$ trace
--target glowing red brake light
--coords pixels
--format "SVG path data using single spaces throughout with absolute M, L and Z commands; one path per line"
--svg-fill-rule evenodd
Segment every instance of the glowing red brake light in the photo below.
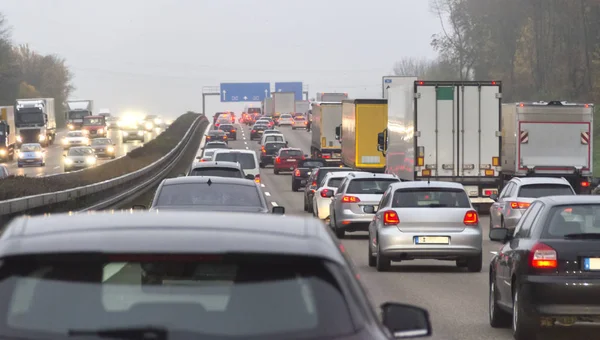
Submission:
M 590 186 L 590 182 L 586 181 L 582 181 L 581 183 L 581 187 L 588 187 Z
M 360 202 L 360 199 L 358 197 L 352 196 L 343 196 L 342 201 L 344 203 L 356 203 Z
M 275 161 L 277 164 L 281 163 L 281 161 L 280 157 L 276 157 Z
M 510 202 L 510 205 L 512 209 L 527 209 L 530 205 L 530 203 L 524 202 Z
M 470 226 L 477 226 L 479 223 L 478 213 L 474 210 L 470 210 L 465 213 L 465 214 L 463 221 L 464 224 Z
M 231 129 L 233 130 L 231 130 L 229 131 L 233 133 L 237 131 L 235 129 Z
M 330 189 L 323 189 L 320 194 L 322 196 L 320 197 L 327 198 L 327 194 L 329 190 Z
M 383 213 L 383 219 L 384 225 L 396 225 L 400 223 L 399 217 L 397 213 L 396 212 L 392 210 L 388 210 Z
M 299 169 L 296 169 L 294 174 L 297 178 L 298 177 L 302 174 L 301 173 Z
M 316 187 L 317 186 L 317 182 L 315 181 L 314 180 L 311 184 L 311 186 L 315 186 Z
M 259 174 L 255 176 L 254 180 L 255 182 L 260 184 L 261 183 L 260 179 L 260 175 Z
M 253 129 L 251 132 L 253 133 L 257 131 Z
M 557 253 L 554 249 L 547 245 L 543 243 L 536 243 L 532 248 L 529 255 L 529 263 L 531 267 L 541 269 L 549 268 L 552 269 L 557 268 Z

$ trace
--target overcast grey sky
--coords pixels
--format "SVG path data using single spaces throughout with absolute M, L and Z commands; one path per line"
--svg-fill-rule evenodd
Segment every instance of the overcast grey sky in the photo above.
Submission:
M 110 108 L 115 112 L 133 110 L 169 115 L 177 115 L 187 110 L 201 111 L 202 86 L 217 86 L 222 82 L 258 82 L 301 81 L 310 86 L 311 98 L 317 92 L 347 92 L 354 98 L 380 97 L 381 77 L 390 74 L 394 62 L 406 56 L 434 58 L 435 54 L 430 45 L 431 35 L 440 31 L 439 20 L 430 13 L 427 0 L 118 0 L 2 0 L 1 10 L 11 25 L 14 43 L 27 43 L 41 53 L 55 53 L 65 58 L 75 75 L 74 82 L 77 89 L 73 97 L 81 99 L 94 99 L 96 108 Z M 215 97 L 207 100 L 207 113 L 223 109 L 240 110 L 244 105 L 223 104 Z

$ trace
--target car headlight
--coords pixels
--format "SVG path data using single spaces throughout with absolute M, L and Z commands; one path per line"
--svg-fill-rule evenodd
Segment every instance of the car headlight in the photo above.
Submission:
M 68 128 L 71 130 L 75 129 L 74 128 L 74 125 L 72 124 L 68 124 Z
M 18 157 L 22 159 L 25 158 L 25 154 L 24 153 L 20 153 L 19 152 Z
M 0 149 L 0 154 L 1 156 L 5 156 L 7 153 L 6 149 Z
M 126 137 L 128 136 L 128 132 L 123 131 L 122 134 L 125 138 Z
M 16 137 L 18 138 L 16 138 L 18 142 L 22 142 L 22 138 L 19 134 L 19 136 Z
M 97 132 L 100 134 L 104 133 L 104 130 L 103 129 L 99 129 Z
M 38 137 L 39 141 L 45 141 L 46 139 L 46 135 L 42 134 L 41 133 Z
M 62 142 L 63 145 L 68 145 L 69 143 L 69 141 L 67 139 L 63 139 Z
M 171 120 L 167 120 L 166 123 L 168 125 L 170 125 L 174 122 Z
M 41 158 L 42 156 L 42 152 L 36 152 L 35 154 L 36 158 Z
M 89 144 L 89 138 L 84 138 L 83 141 L 84 144 Z
M 145 125 L 146 129 L 151 129 L 153 128 L 153 124 L 151 123 L 146 123 Z
M 162 123 L 162 120 L 157 118 L 157 119 L 154 120 L 154 122 L 157 126 L 158 125 Z
M 73 160 L 69 158 L 65 158 L 65 165 L 69 165 L 73 164 Z
M 91 164 L 95 164 L 96 162 L 96 158 L 92 156 L 90 156 L 86 158 L 86 163 Z
M 114 148 L 115 147 L 110 146 L 107 148 L 107 152 L 111 153 L 115 151 Z
M 139 131 L 137 132 L 138 136 L 143 136 L 144 134 L 144 132 L 143 131 Z

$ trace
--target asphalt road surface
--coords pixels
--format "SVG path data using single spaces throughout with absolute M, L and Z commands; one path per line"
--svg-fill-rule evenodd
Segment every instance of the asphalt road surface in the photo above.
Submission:
M 68 131 L 58 131 L 57 138 L 55 143 L 47 148 L 47 153 L 46 164 L 44 167 L 38 166 L 28 166 L 22 168 L 18 168 L 16 159 L 5 163 L 8 167 L 9 171 L 11 175 L 25 175 L 29 177 L 39 177 L 64 173 L 63 162 L 63 155 L 67 153 L 62 149 L 61 140 Z M 111 129 L 108 136 L 116 145 L 116 157 L 124 156 L 132 150 L 144 144 L 139 141 L 130 141 L 126 143 L 121 143 L 120 131 Z M 146 132 L 145 137 L 145 142 L 148 142 L 157 136 L 161 131 L 157 130 L 152 132 Z M 98 158 L 98 165 L 113 160 L 109 158 Z
M 507 340 L 513 338 L 510 329 L 493 329 L 488 324 L 488 279 L 490 252 L 499 250 L 501 246 L 486 239 L 489 229 L 489 220 L 487 216 L 481 216 L 481 225 L 484 235 L 484 267 L 480 273 L 469 273 L 456 267 L 453 262 L 429 260 L 410 261 L 394 263 L 391 272 L 380 273 L 367 265 L 367 233 L 352 233 L 344 239 L 343 243 L 359 273 L 362 281 L 377 308 L 382 302 L 393 301 L 414 304 L 425 308 L 430 312 L 434 335 L 427 339 L 444 340 Z M 262 186 L 266 196 L 272 206 L 284 206 L 288 215 L 304 215 L 302 192 L 292 192 L 290 174 L 274 175 L 271 168 L 261 169 Z M 310 134 L 304 130 L 292 130 L 287 127 L 279 128 L 285 135 L 291 147 L 300 147 L 308 154 L 310 150 Z M 541 334 L 537 339 L 598 339 L 598 334 L 585 334 L 575 329 L 554 330 Z M 139 280 L 139 269 L 128 266 L 113 268 L 107 279 L 119 281 Z M 258 150 L 258 142 L 249 140 L 249 129 L 245 126 L 238 132 L 238 140 L 229 142 L 232 148 Z

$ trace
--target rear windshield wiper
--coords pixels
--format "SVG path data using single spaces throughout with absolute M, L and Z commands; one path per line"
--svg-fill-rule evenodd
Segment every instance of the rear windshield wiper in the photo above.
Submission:
M 147 327 L 134 327 L 114 328 L 110 328 L 90 330 L 80 329 L 82 330 L 73 329 L 68 331 L 68 336 L 95 336 L 103 338 L 111 338 L 133 340 L 144 340 L 148 339 L 157 340 L 166 340 L 168 332 L 166 328 L 149 326 Z
M 572 234 L 567 234 L 562 237 L 567 238 L 569 238 L 574 239 L 572 238 L 583 239 L 600 239 L 600 233 L 570 233 Z

